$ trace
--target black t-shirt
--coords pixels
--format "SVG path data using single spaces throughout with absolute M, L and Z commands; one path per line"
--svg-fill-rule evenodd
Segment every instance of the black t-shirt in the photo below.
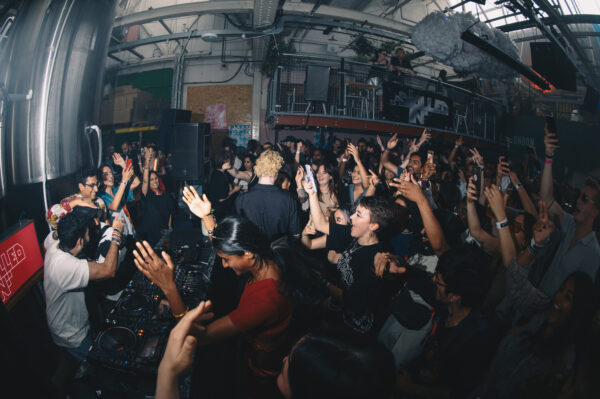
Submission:
M 382 250 L 379 243 L 367 246 L 358 245 L 358 239 L 351 236 L 351 225 L 338 225 L 332 222 L 329 227 L 329 233 L 326 246 L 327 249 L 342 253 L 337 263 L 340 281 L 340 287 L 343 291 L 344 323 L 354 330 L 361 333 L 367 333 L 373 328 L 376 310 L 380 297 L 381 280 L 377 278 L 374 272 L 374 259 L 376 254 Z
M 141 224 L 138 228 L 139 232 L 146 233 L 150 241 L 155 242 L 160 238 L 162 230 L 168 227 L 169 217 L 175 213 L 175 201 L 168 192 L 157 196 L 153 191 L 149 189 L 146 195 L 142 195 L 140 206 L 141 212 L 140 218 Z
M 258 226 L 263 233 L 272 241 L 283 236 L 290 235 L 299 235 L 301 231 L 300 221 L 298 211 L 298 203 L 290 193 L 281 189 L 273 185 L 257 184 L 253 187 L 249 188 L 248 192 L 240 194 L 235 200 L 235 210 L 238 214 L 247 218 Z
M 215 211 L 215 216 L 219 219 L 231 213 L 232 209 L 232 202 L 230 198 L 224 201 L 219 200 L 226 198 L 229 194 L 230 181 L 226 173 L 219 170 L 214 170 L 211 177 L 208 187 L 208 191 L 207 195 Z
M 400 66 L 400 67 L 412 70 L 413 69 L 411 64 L 409 60 L 404 57 L 401 62 L 400 59 L 398 57 L 394 56 L 391 59 L 391 65 L 394 66 Z

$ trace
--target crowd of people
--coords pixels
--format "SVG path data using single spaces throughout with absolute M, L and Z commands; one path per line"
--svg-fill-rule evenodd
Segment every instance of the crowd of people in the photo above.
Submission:
M 46 240 L 45 279 L 49 327 L 56 343 L 81 360 L 93 334 L 93 316 L 81 290 L 92 285 L 96 297 L 112 298 L 135 267 L 162 290 L 176 319 L 158 374 L 156 398 L 177 398 L 177 377 L 192 364 L 196 347 L 237 336 L 243 337 L 247 397 L 326 398 L 412 398 L 599 397 L 600 387 L 593 374 L 600 369 L 600 290 L 597 270 L 600 266 L 599 224 L 600 216 L 600 181 L 590 178 L 578 190 L 554 179 L 553 159 L 560 156 L 559 137 L 546 127 L 543 155 L 530 148 L 524 159 L 495 158 L 459 139 L 452 145 L 432 138 L 427 129 L 415 140 L 396 136 L 351 142 L 327 133 L 319 145 L 290 136 L 274 144 L 250 140 L 244 149 L 228 138 L 214 155 L 201 193 L 190 185 L 171 193 L 163 183 L 170 172 L 152 145 L 130 163 L 127 151 L 113 154 L 98 173 L 84 172 L 77 180 L 79 192 L 51 208 L 47 218 L 53 229 Z M 174 283 L 172 259 L 166 254 L 153 251 L 162 229 L 171 227 L 177 199 L 202 222 L 223 267 L 234 271 L 243 287 L 235 311 L 214 320 L 210 300 L 188 310 Z M 407 66 L 401 62 L 391 66 L 399 71 Z

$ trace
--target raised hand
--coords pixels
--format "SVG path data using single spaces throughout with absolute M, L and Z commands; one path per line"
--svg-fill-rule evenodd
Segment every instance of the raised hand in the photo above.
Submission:
M 304 181 L 304 173 L 305 175 L 304 169 L 300 164 L 297 169 L 297 172 L 295 176 L 296 186 L 299 189 L 303 187 L 302 184 L 303 179 Z
M 464 141 L 463 136 L 459 136 L 455 144 L 456 147 L 460 147 L 462 146 Z
M 355 162 L 359 163 L 361 162 L 360 159 L 358 148 L 354 144 L 350 143 L 348 143 L 348 148 L 350 155 L 352 155 L 354 158 Z
M 416 139 L 411 139 L 408 143 L 409 151 L 411 154 L 416 152 L 419 150 L 419 146 L 417 143 Z
M 478 197 L 479 193 L 477 192 L 477 188 L 474 182 L 473 177 L 469 178 L 469 181 L 467 189 L 467 193 L 466 198 L 467 198 L 467 202 L 474 202 L 478 200 Z
M 432 175 L 436 173 L 436 164 L 434 163 L 427 163 L 423 166 L 422 179 L 424 180 L 428 180 Z
M 306 225 L 302 233 L 302 235 L 312 235 L 316 234 L 316 229 L 312 220 L 309 220 L 309 221 Z
M 425 198 L 421 188 L 414 178 L 414 176 L 410 175 L 410 181 L 407 181 L 396 178 L 394 178 L 390 185 L 397 188 L 399 193 L 406 198 L 414 202 L 417 202 Z
M 370 184 L 374 186 L 378 185 L 379 184 L 381 180 L 380 180 L 379 176 L 370 169 L 369 168 L 370 180 Z
M 429 129 L 427 128 L 426 127 L 423 131 L 421 136 L 418 142 L 418 145 L 419 147 L 427 141 L 431 139 L 431 134 Z
M 520 180 L 517 175 L 514 171 L 510 171 L 508 175 L 509 175 L 510 178 L 513 185 L 514 186 L 516 187 L 519 183 L 520 185 Z
M 509 162 L 506 161 L 504 156 L 500 156 L 498 159 L 497 172 L 499 176 L 509 175 L 510 171 L 510 166 Z
M 298 141 L 298 143 L 296 145 L 296 152 L 302 152 L 303 144 L 303 142 L 302 141 Z
M 143 241 L 143 243 L 139 242 L 136 243 L 137 249 L 133 251 L 134 258 L 134 262 L 139 271 L 160 288 L 163 292 L 174 285 L 174 264 L 169 256 L 166 252 L 162 251 L 162 258 L 156 254 L 150 245 L 147 241 Z
M 379 135 L 375 136 L 377 137 L 377 142 L 382 152 L 385 148 L 383 144 L 380 136 Z
M 480 168 L 483 168 L 484 166 L 484 161 L 483 157 L 476 148 L 473 148 L 469 150 L 469 151 L 472 157 L 473 162 Z
M 548 132 L 547 124 L 545 127 L 545 135 L 544 139 L 545 151 L 546 155 L 551 156 L 553 156 L 557 148 L 558 149 L 559 148 L 557 134 L 552 132 Z
M 204 193 L 201 198 L 193 186 L 186 186 L 183 190 L 183 200 L 189 208 L 192 213 L 198 217 L 201 218 L 207 217 L 211 213 L 212 205 Z
M 398 135 L 396 132 L 388 141 L 386 144 L 388 150 L 390 150 L 394 149 L 397 145 L 399 140 Z
M 130 182 L 129 181 L 134 175 L 133 165 L 129 165 L 131 166 L 124 168 L 122 175 L 122 181 L 126 182 Z
M 113 153 L 112 157 L 113 161 L 114 164 L 121 167 L 121 168 L 125 169 L 126 164 L 120 153 Z
M 496 185 L 492 185 L 489 187 L 485 188 L 484 193 L 488 200 L 490 206 L 498 222 L 506 218 L 505 203 L 505 199 L 504 197 Z
M 546 204 L 542 201 L 540 201 L 539 210 L 539 216 L 537 221 L 533 227 L 533 234 L 536 245 L 542 246 L 546 241 L 554 230 L 554 226 L 553 222 L 549 220 Z
M 316 194 L 316 192 L 313 188 L 312 180 L 311 182 L 308 178 L 303 178 L 302 182 L 302 186 L 306 192 L 310 195 L 312 194 Z
M 208 312 L 212 305 L 210 301 L 203 301 L 195 308 L 189 311 L 177 324 L 171 331 L 164 354 L 159 366 L 159 374 L 165 374 L 169 376 L 177 376 L 189 368 L 192 364 L 198 339 L 205 335 L 205 328 L 201 323 L 214 317 L 214 314 Z

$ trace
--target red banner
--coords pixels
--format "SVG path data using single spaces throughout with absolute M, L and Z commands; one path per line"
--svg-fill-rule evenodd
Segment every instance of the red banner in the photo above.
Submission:
M 3 238 L 0 244 L 0 297 L 5 304 L 43 265 L 43 260 L 40 251 L 33 221 L 25 222 L 14 232 L 7 232 L 9 235 Z

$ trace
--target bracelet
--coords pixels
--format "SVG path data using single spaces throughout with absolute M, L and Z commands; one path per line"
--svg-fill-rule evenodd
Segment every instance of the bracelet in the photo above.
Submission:
M 515 184 L 515 190 L 517 190 L 517 191 L 524 186 L 520 183 L 519 182 L 516 186 Z
M 214 229 L 214 228 L 210 230 L 207 229 L 208 236 L 209 235 L 213 235 Z
M 549 154 L 545 153 L 545 157 L 551 159 L 554 157 L 554 154 Z
M 508 226 L 508 222 L 507 218 L 504 218 L 502 221 L 496 222 L 496 226 L 499 230 L 500 229 L 504 228 Z
M 539 252 L 543 247 L 543 245 L 539 245 L 536 243 L 534 238 L 532 236 L 532 238 L 528 247 L 528 251 L 534 256 L 538 254 Z
M 120 184 L 122 185 L 126 185 L 129 183 L 125 181 L 121 181 Z
M 551 158 L 546 158 L 545 160 L 545 164 L 551 164 L 553 163 L 553 159 Z
M 122 242 L 123 241 L 119 238 L 113 236 L 111 239 L 111 242 L 117 244 L 118 247 L 120 247 Z
M 186 306 L 186 308 L 183 313 L 177 314 L 173 314 L 173 317 L 178 320 L 185 316 L 189 310 L 189 306 Z

